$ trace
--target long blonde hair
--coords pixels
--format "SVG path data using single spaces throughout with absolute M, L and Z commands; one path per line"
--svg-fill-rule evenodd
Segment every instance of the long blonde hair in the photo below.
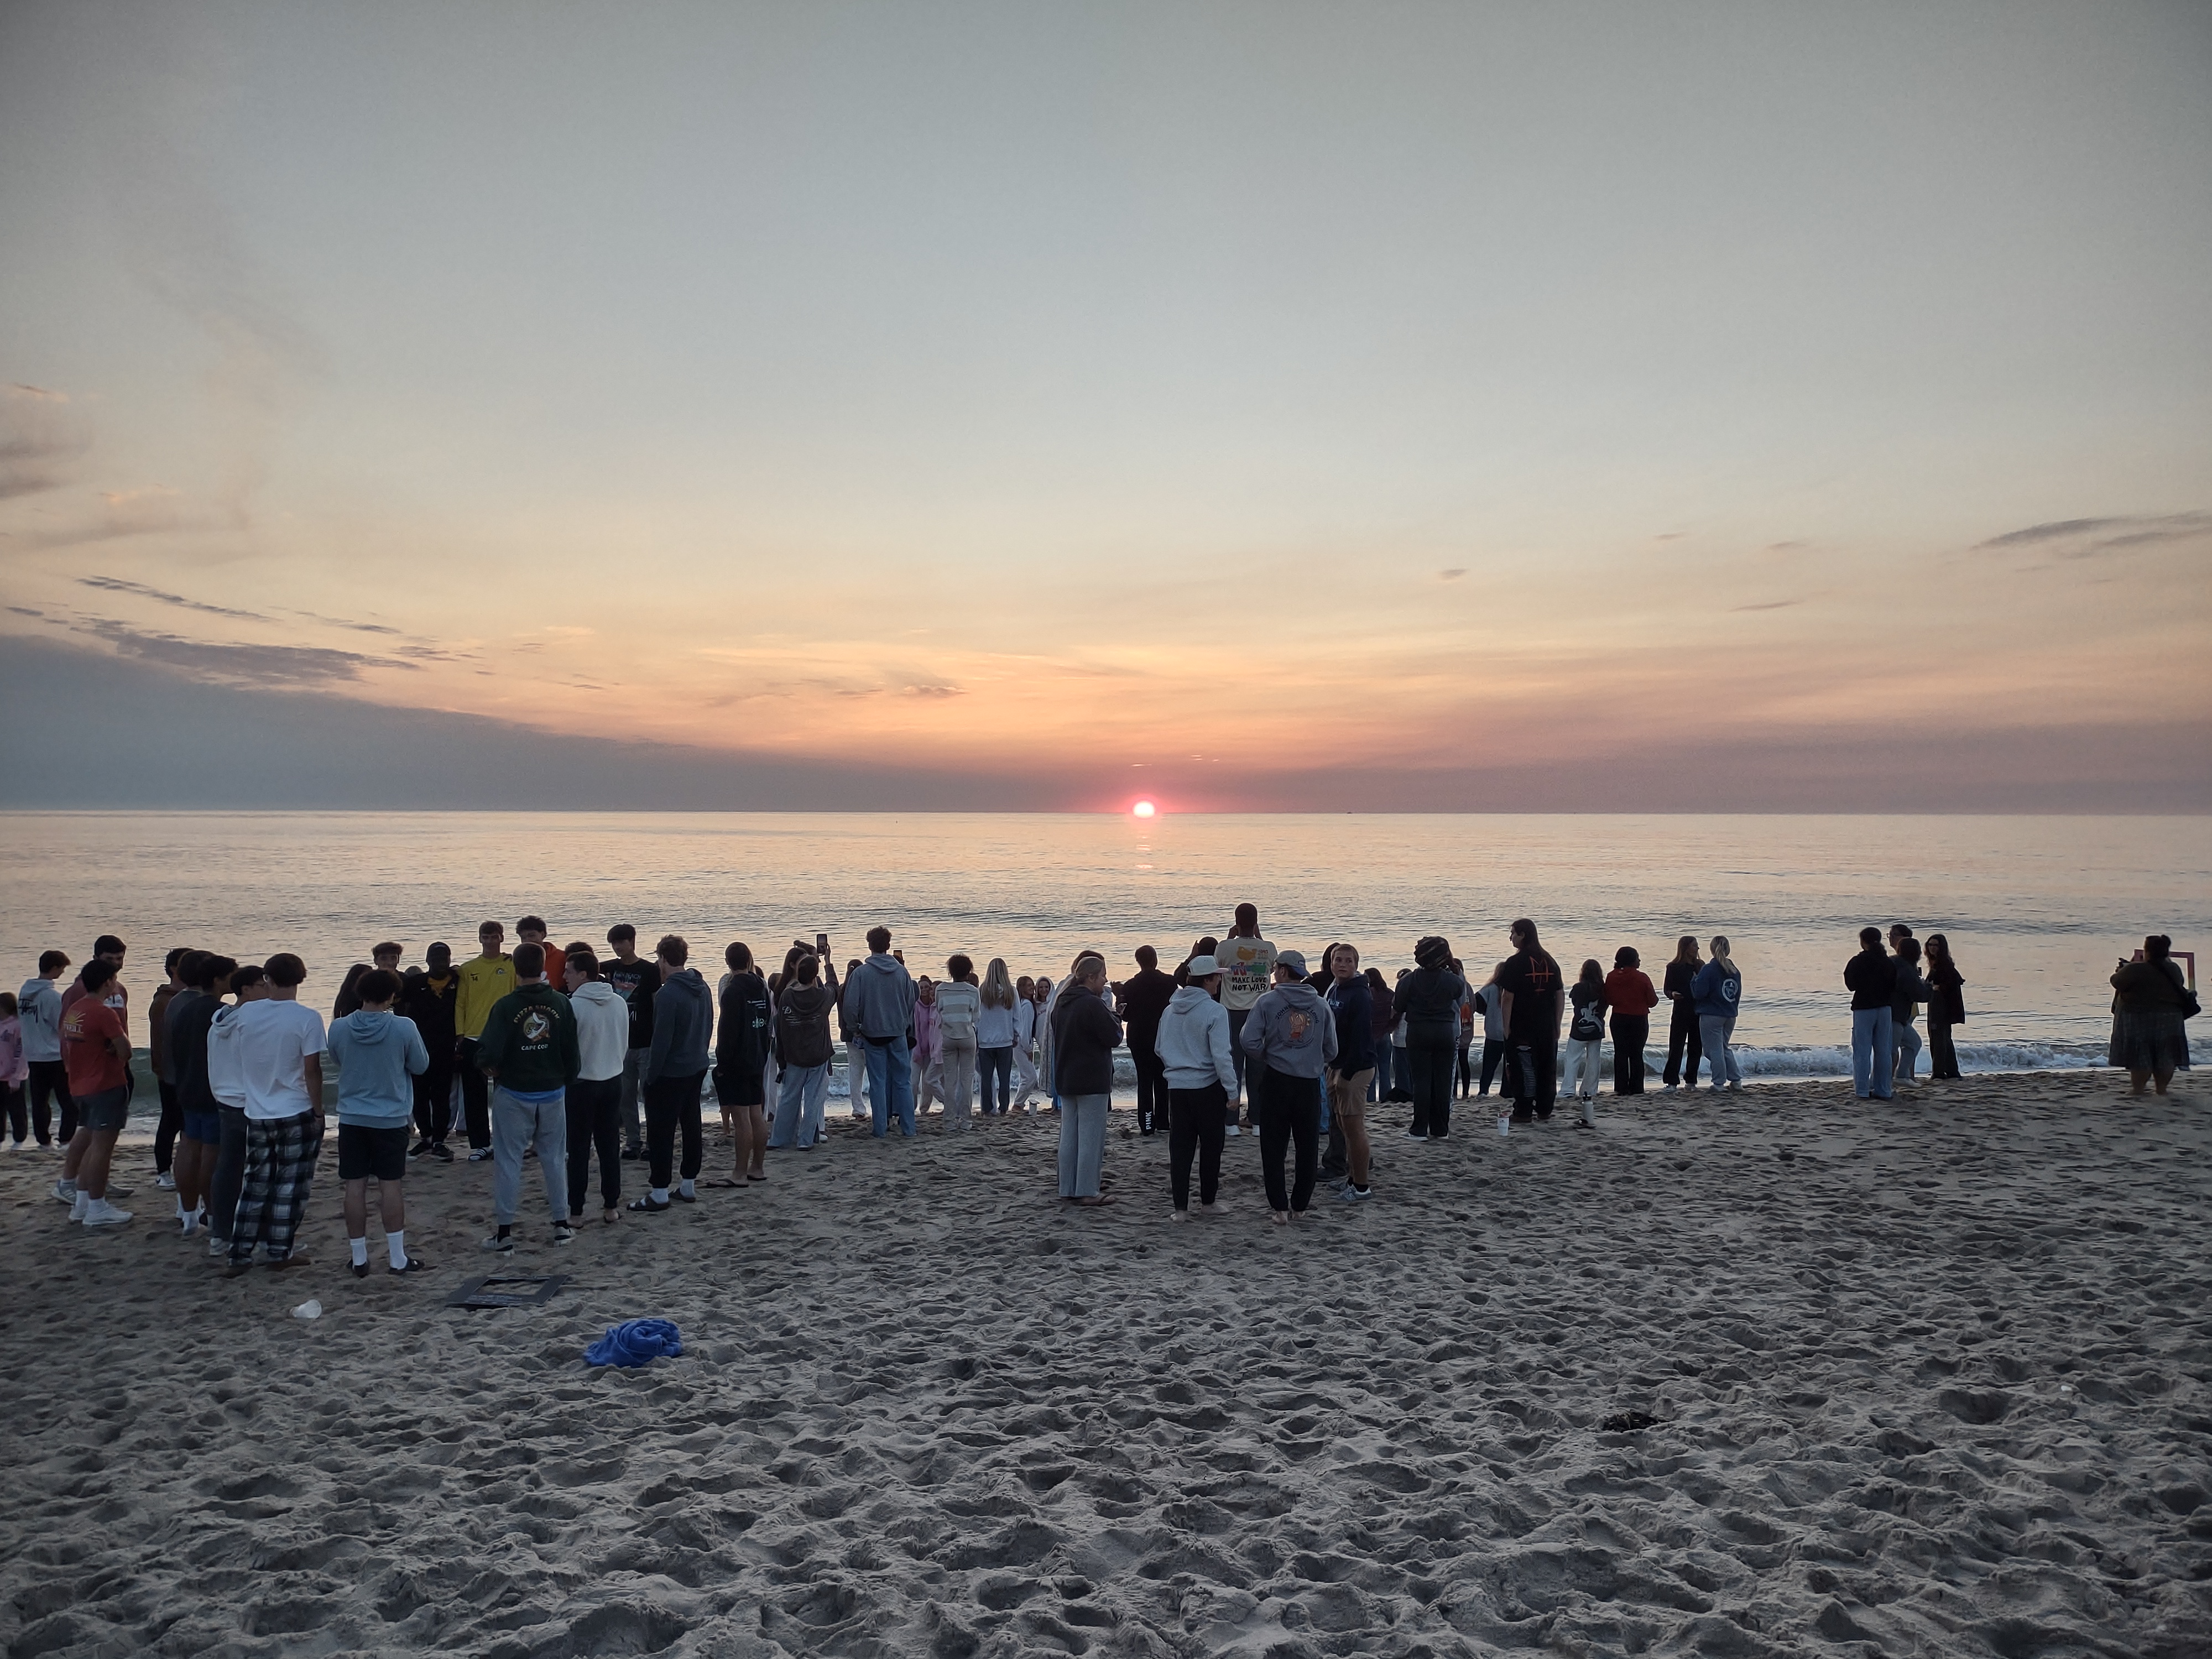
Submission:
M 1015 1002 L 1015 990 L 1006 965 L 1002 958 L 993 957 L 988 965 L 981 994 L 982 1006 L 1012 1009 Z
M 1714 936 L 1711 941 L 1711 961 L 1720 968 L 1724 975 L 1738 976 L 1738 971 L 1729 955 L 1730 942 L 1726 936 Z

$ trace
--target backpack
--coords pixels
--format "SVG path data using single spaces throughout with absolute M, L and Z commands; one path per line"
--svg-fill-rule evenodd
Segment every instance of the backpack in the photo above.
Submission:
M 781 1000 L 776 1013 L 776 1048 L 784 1066 L 806 1067 L 824 1064 L 832 1058 L 832 1048 L 826 1020 L 821 1009 L 811 1014 L 801 1013 L 789 994 Z

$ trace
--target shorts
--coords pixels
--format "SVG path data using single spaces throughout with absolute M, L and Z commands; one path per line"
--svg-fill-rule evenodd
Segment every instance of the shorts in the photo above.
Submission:
M 77 1098 L 76 1102 L 78 1127 L 97 1133 L 119 1132 L 126 1126 L 131 1094 L 126 1087 L 118 1087 Z
M 220 1111 L 206 1112 L 187 1111 L 183 1115 L 181 1133 L 185 1138 L 209 1146 L 219 1146 L 222 1139 Z
M 395 1182 L 404 1177 L 410 1130 L 408 1125 L 375 1126 L 342 1122 L 338 1126 L 338 1176 L 341 1182 L 374 1178 L 380 1182 Z

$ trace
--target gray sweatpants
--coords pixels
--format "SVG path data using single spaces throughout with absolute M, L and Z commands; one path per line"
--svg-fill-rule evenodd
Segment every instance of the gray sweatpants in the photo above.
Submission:
M 1098 1197 L 1110 1097 L 1107 1093 L 1091 1095 L 1063 1096 L 1059 1147 L 1060 1194 L 1063 1199 Z
M 520 1202 L 524 1153 L 534 1142 L 553 1220 L 566 1224 L 569 1213 L 566 1164 L 567 1135 L 565 1091 L 539 1103 L 524 1102 L 495 1083 L 489 1097 L 495 1169 L 494 1188 L 495 1222 L 502 1226 L 514 1223 Z

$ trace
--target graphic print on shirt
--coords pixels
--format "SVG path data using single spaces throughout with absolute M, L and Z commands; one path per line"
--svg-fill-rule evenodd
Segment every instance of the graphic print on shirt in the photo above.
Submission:
M 520 1030 L 524 1042 L 534 1044 L 546 1042 L 552 1033 L 553 1022 L 550 1012 L 546 1010 L 533 1008 L 526 1012 L 520 1024 Z

